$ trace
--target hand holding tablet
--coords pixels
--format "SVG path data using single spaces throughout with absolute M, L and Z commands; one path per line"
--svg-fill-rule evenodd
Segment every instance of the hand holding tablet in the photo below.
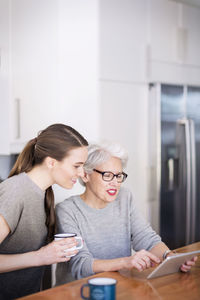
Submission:
M 177 254 L 172 256 L 169 256 L 159 265 L 148 275 L 147 279 L 149 279 L 157 277 L 166 275 L 180 271 L 181 266 L 187 261 L 200 254 L 200 250 L 195 251 L 191 252 Z M 186 270 L 181 270 L 184 271 L 188 271 Z

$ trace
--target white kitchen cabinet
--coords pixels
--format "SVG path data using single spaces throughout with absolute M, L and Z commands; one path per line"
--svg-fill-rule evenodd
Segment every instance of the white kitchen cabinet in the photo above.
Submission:
M 9 1 L 5 0 L 0 0 L 0 129 L 1 127 L 0 134 L 0 154 L 9 154 L 10 132 L 10 116 L 9 112 L 10 102 L 9 104 L 10 98 L 10 62 L 9 51 L 10 39 L 9 34 L 10 30 L 9 23 Z
M 200 68 L 200 57 L 199 53 L 200 47 L 200 6 L 199 8 L 192 6 L 184 5 L 183 7 L 182 16 L 183 14 L 182 20 L 184 29 L 185 28 L 187 28 L 187 38 L 186 59 L 186 63 L 191 66 L 195 66 Z
M 191 66 L 200 66 L 199 48 L 200 44 L 200 37 L 199 33 L 200 27 L 200 11 L 197 7 L 179 3 L 174 1 L 156 0 L 150 0 L 149 13 L 150 36 L 149 36 L 151 48 L 151 58 L 154 60 L 161 61 L 168 63 L 187 64 Z
M 53 123 L 65 123 L 74 127 L 90 140 L 95 140 L 98 135 L 98 98 L 97 94 L 98 88 L 98 0 L 74 1 L 52 0 L 15 0 L 5 1 L 1 0 L 3 7 L 1 14 L 5 14 L 5 5 L 7 5 L 7 16 L 4 21 L 4 27 L 2 31 L 5 35 L 7 60 L 3 59 L 4 63 L 10 64 L 5 67 L 7 82 L 3 84 L 6 91 L 6 100 L 2 106 L 2 116 L 1 121 L 6 129 L 6 142 L 0 146 L 0 154 L 18 153 L 27 141 L 37 135 L 38 131 Z M 8 146 L 5 152 L 2 145 Z M 87 114 L 91 109 L 93 114 Z M 10 21 L 7 25 L 6 20 Z
M 150 0 L 148 15 L 149 13 L 149 22 L 148 26 L 149 34 L 149 41 L 151 54 L 150 57 L 153 60 L 161 61 L 166 63 L 175 62 L 177 61 L 176 49 L 177 29 L 179 21 L 178 18 L 178 5 L 176 2 L 163 0 Z
M 1 57 L 0 64 L 0 103 L 1 107 L 0 114 L 0 119 L 1 131 L 0 136 L 1 140 L 0 147 L 0 155 L 20 152 L 27 141 L 35 136 L 39 130 L 43 128 L 51 122 L 51 111 L 52 102 L 56 102 L 57 98 L 57 62 L 58 58 L 57 51 L 57 10 L 56 1 L 46 0 L 40 1 L 28 0 L 0 0 L 0 53 Z
M 12 0 L 11 16 L 12 22 L 11 38 L 12 86 L 12 111 L 14 123 L 12 127 L 17 127 L 17 132 L 13 130 L 13 142 L 21 141 L 22 143 L 36 136 L 37 132 L 43 128 L 51 122 L 52 108 L 52 103 L 57 102 L 57 91 L 58 69 L 57 65 L 58 59 L 58 6 L 57 1 L 51 0 L 44 0 L 40 1 L 30 0 Z
M 146 8 L 147 10 L 146 0 L 101 0 L 99 3 L 100 44 L 99 42 L 100 52 L 100 78 L 103 80 L 108 80 L 112 81 L 114 80 L 126 82 L 144 82 L 146 74 L 146 59 L 147 19 L 146 17 L 147 13 Z
M 149 81 L 158 82 L 162 82 L 178 84 L 183 84 L 200 85 L 200 61 L 199 54 L 200 38 L 199 34 L 200 26 L 200 10 L 196 7 L 179 3 L 174 1 L 156 0 L 150 0 L 148 13 L 149 17 L 149 35 L 148 39 L 149 47 L 149 72 L 148 77 Z

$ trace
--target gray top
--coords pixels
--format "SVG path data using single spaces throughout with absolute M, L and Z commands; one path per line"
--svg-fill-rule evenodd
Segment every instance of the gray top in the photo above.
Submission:
M 5 219 L 11 230 L 10 234 L 7 237 L 0 245 L 0 254 L 17 254 L 37 250 L 46 244 L 47 230 L 45 223 L 46 217 L 44 206 L 44 198 L 45 194 L 25 173 L 21 173 L 6 180 L 0 184 L 0 213 Z M 36 292 L 40 289 L 42 273 L 43 273 L 43 267 L 34 267 L 0 274 L 0 299 L 12 299 Z
M 93 259 L 111 259 L 130 256 L 132 249 L 136 251 L 143 249 L 149 250 L 155 245 L 161 241 L 161 238 L 153 231 L 151 227 L 143 218 L 137 209 L 131 192 L 125 188 L 121 188 L 119 193 L 115 201 L 108 204 L 104 209 L 97 209 L 89 207 L 79 196 L 73 196 L 58 204 L 56 208 L 58 231 L 60 233 L 64 232 L 75 233 L 82 236 L 84 241 L 84 246 L 77 255 L 72 258 L 68 263 L 60 263 L 57 265 L 56 276 L 56 284 L 60 284 L 94 274 L 92 269 Z

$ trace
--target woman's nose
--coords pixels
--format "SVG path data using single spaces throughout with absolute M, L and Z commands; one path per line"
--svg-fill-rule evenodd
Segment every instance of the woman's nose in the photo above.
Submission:
M 113 179 L 112 180 L 111 182 L 110 180 L 110 184 L 115 186 L 119 184 L 118 180 L 117 182 L 117 177 L 115 175 Z

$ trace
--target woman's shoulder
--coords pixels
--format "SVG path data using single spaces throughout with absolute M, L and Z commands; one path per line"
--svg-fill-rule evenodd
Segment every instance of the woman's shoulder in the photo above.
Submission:
M 23 205 L 24 200 L 23 193 L 23 173 L 20 173 L 22 174 L 11 176 L 13 177 L 8 178 L 1 183 L 0 184 L 0 201 L 1 205 L 5 204 L 6 202 L 6 205 L 13 205 L 16 203 Z
M 132 198 L 132 193 L 129 189 L 125 187 L 121 187 L 118 195 L 119 198 L 123 198 L 124 200 L 124 198 L 128 199 Z
M 79 195 L 75 195 L 71 196 L 60 202 L 56 205 L 56 209 L 63 209 L 70 208 L 74 207 L 76 202 L 79 201 L 80 197 Z
M 116 201 L 117 199 L 118 204 L 116 203 L 118 205 L 123 206 L 121 207 L 126 207 L 130 208 L 134 206 L 134 200 L 133 195 L 131 190 L 125 187 L 121 187 L 121 188 L 118 195 Z
M 15 190 L 21 187 L 19 185 L 22 180 L 23 182 L 24 174 L 25 173 L 20 173 L 20 174 L 12 176 L 6 179 L 2 182 L 0 184 L 0 190 L 5 192 L 12 193 L 14 189 Z

